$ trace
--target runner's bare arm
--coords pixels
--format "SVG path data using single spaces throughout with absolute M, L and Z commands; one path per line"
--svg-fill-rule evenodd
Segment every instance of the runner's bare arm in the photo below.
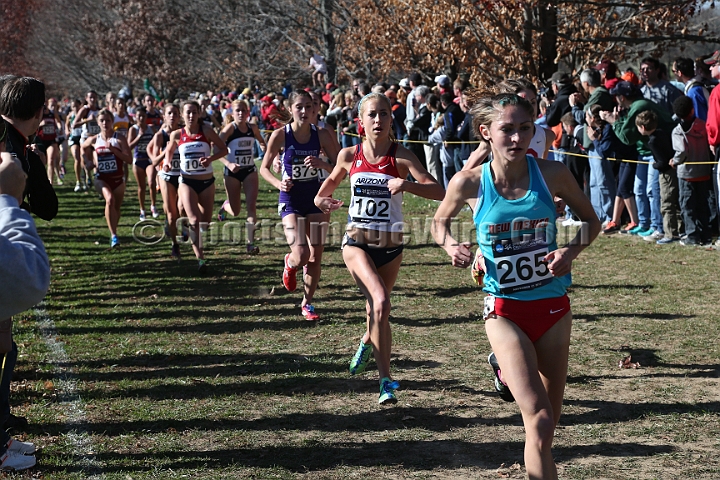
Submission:
M 472 170 L 458 172 L 450 181 L 444 198 L 434 216 L 431 231 L 435 242 L 447 252 L 451 259 L 452 265 L 460 267 L 470 266 L 472 257 L 470 250 L 470 244 L 458 242 L 452 235 L 451 222 L 460 212 L 467 203 L 472 207 L 476 205 L 482 170 L 482 166 L 479 166 Z
M 279 129 L 272 133 L 269 140 L 267 149 L 266 149 L 260 169 L 260 174 L 266 181 L 279 190 L 285 191 L 289 191 L 292 185 L 292 181 L 288 179 L 282 181 L 275 177 L 270 170 L 273 161 L 285 144 L 285 134 L 283 129 Z

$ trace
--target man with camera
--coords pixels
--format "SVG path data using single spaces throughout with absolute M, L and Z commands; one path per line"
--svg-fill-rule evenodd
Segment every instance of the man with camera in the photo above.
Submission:
M 40 158 L 30 147 L 30 138 L 34 136 L 37 131 L 42 118 L 45 101 L 45 85 L 37 79 L 27 77 L 5 76 L 0 81 L 0 113 L 2 120 L 7 126 L 6 133 L 3 138 L 6 151 L 18 158 L 24 171 L 28 176 L 21 207 L 45 220 L 51 220 L 57 215 L 58 205 L 58 200 L 54 190 L 46 174 L 46 170 Z
M 35 447 L 32 443 L 16 441 L 5 430 L 12 427 L 20 427 L 27 423 L 25 419 L 11 415 L 9 401 L 10 385 L 18 353 L 17 347 L 12 337 L 12 316 L 23 311 L 41 301 L 48 287 L 50 274 L 48 259 L 28 211 L 45 220 L 52 220 L 58 213 L 58 200 L 40 157 L 30 147 L 31 139 L 37 131 L 42 118 L 45 101 L 45 85 L 34 78 L 8 75 L 0 78 L 0 150 L 3 159 L 0 165 L 0 277 L 6 279 L 0 297 L 0 469 L 21 470 L 35 466 Z

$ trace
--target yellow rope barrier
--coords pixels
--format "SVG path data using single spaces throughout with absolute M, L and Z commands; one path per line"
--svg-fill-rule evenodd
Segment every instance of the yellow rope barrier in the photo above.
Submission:
M 550 149 L 549 152 L 565 155 L 589 158 L 605 158 L 600 156 L 594 155 L 590 156 L 590 155 L 566 152 Z M 627 159 L 620 159 L 609 157 L 606 160 L 613 161 L 617 161 L 629 163 L 644 164 L 650 165 L 652 162 Z M 401 140 L 395 139 L 395 143 L 415 143 L 427 145 L 435 145 L 427 141 L 413 140 Z M 683 165 L 718 165 L 717 161 L 712 161 L 710 162 L 684 162 Z M 446 144 L 479 144 L 483 141 L 450 141 L 442 143 Z M 358 138 L 365 138 L 357 134 L 349 133 L 341 133 L 345 135 Z M 274 132 L 272 130 L 261 130 L 261 132 L 268 133 Z

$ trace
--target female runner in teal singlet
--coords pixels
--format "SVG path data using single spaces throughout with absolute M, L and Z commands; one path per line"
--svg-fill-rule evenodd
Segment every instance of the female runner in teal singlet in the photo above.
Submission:
M 572 180 L 572 175 L 562 163 L 538 159 L 526 154 L 533 135 L 533 108 L 528 101 L 515 94 L 480 95 L 470 110 L 473 117 L 473 131 L 490 145 L 492 161 L 455 175 L 433 220 L 433 237 L 451 257 L 453 266 L 464 268 L 472 264 L 473 257 L 468 244 L 454 240 L 450 230 L 451 221 L 467 203 L 472 209 L 481 255 L 479 261 L 485 273 L 485 325 L 488 338 L 502 373 L 502 379 L 513 393 L 521 412 L 526 432 L 525 463 L 529 479 L 557 479 L 557 472 L 551 451 L 555 426 L 559 420 L 566 380 L 572 316 L 565 289 L 570 283 L 571 263 L 600 232 L 600 223 L 588 199 Z M 569 244 L 558 248 L 556 238 L 554 196 L 560 197 L 578 214 L 583 223 L 576 236 Z

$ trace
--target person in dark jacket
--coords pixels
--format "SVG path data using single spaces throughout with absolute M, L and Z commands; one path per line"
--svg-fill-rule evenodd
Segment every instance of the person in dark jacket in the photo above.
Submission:
M 578 91 L 572 82 L 571 76 L 567 73 L 555 72 L 551 78 L 553 92 L 555 93 L 555 100 L 548 108 L 546 112 L 547 123 L 550 128 L 560 125 L 562 116 L 572 110 L 569 100 L 570 95 Z
M 460 107 L 454 103 L 454 97 L 451 92 L 447 92 L 440 95 L 441 102 L 444 112 L 443 114 L 445 129 L 443 140 L 445 142 L 454 142 L 446 144 L 446 148 L 450 156 L 453 161 L 455 173 L 461 170 L 463 165 L 459 162 L 455 162 L 455 150 L 460 147 L 458 143 L 459 139 L 458 135 L 463 121 L 465 118 L 465 114 Z
M 37 131 L 42 118 L 45 99 L 45 85 L 37 79 L 26 77 L 6 76 L 1 79 L 0 100 L 0 114 L 7 125 L 5 140 L 5 150 L 19 159 L 25 172 L 28 176 L 24 193 L 22 207 L 44 220 L 51 220 L 57 215 L 58 207 L 58 200 L 52 185 L 48 179 L 45 167 L 39 156 L 29 148 L 31 138 Z
M 475 139 L 472 127 L 472 116 L 469 112 L 466 95 L 463 90 L 460 94 L 460 101 L 458 104 L 465 115 L 458 134 L 458 138 L 463 142 L 460 147 L 456 150 L 455 154 L 458 162 L 464 166 L 476 145 L 472 143 Z
M 661 212 L 663 216 L 664 230 L 664 235 L 650 235 L 642 238 L 646 240 L 653 241 L 660 245 L 671 243 L 680 239 L 680 234 L 683 229 L 681 212 L 679 206 L 679 190 L 677 173 L 675 169 L 671 167 L 670 162 L 675 154 L 672 143 L 671 132 L 658 127 L 658 116 L 652 110 L 645 110 L 636 117 L 635 122 L 641 135 L 648 137 L 647 145 L 654 157 L 653 168 L 659 171 L 659 176 L 661 199 Z

